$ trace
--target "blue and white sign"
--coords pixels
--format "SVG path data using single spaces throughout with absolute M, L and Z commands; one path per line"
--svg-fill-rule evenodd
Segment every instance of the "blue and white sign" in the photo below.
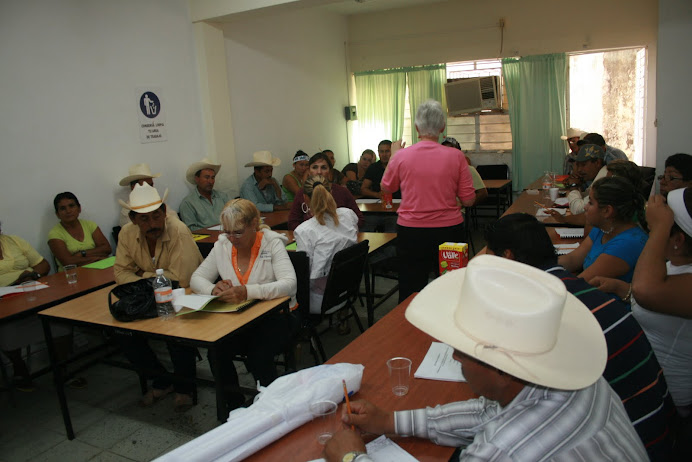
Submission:
M 160 88 L 156 87 L 137 87 L 136 92 L 138 100 L 138 116 L 140 128 L 140 139 L 141 143 L 146 143 L 167 141 L 167 136 L 165 124 L 165 114 L 162 102 L 162 92 Z

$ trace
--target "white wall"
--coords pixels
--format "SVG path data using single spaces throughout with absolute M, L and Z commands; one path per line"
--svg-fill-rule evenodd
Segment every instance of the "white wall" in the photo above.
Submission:
M 346 123 L 342 109 L 348 104 L 346 64 L 344 44 L 347 30 L 346 19 L 338 15 L 314 10 L 297 11 L 232 22 L 224 26 L 226 42 L 231 108 L 238 171 L 241 183 L 253 170 L 243 166 L 251 160 L 254 151 L 269 150 L 283 161 L 274 171 L 274 176 L 280 183 L 284 174 L 292 170 L 291 160 L 297 150 L 301 149 L 311 155 L 321 149 L 331 148 L 335 152 L 338 168 L 347 162 L 347 146 Z
M 665 159 L 670 155 L 680 152 L 692 154 L 688 137 L 690 130 L 690 117 L 689 112 L 692 105 L 692 94 L 689 90 L 689 79 L 692 72 L 692 64 L 689 59 L 689 51 L 692 47 L 692 3 L 688 0 L 659 0 L 658 66 L 657 105 L 658 138 L 656 167 L 659 173 L 663 174 Z
M 202 134 L 192 30 L 186 0 L 120 0 L 115 2 L 66 0 L 0 2 L 0 142 L 1 163 L 0 178 L 2 232 L 23 236 L 50 261 L 46 240 L 47 231 L 57 222 L 51 201 L 57 192 L 74 191 L 82 204 L 82 217 L 96 221 L 107 236 L 117 222 L 119 210 L 115 197 L 126 197 L 125 189 L 118 186 L 119 179 L 126 175 L 130 164 L 148 162 L 154 171 L 164 174 L 155 182 L 159 189 L 170 188 L 169 202 L 174 208 L 189 191 L 183 179 L 185 170 L 190 163 L 204 156 L 205 150 Z M 164 92 L 168 142 L 141 144 L 139 138 L 135 88 L 142 85 L 159 86 Z

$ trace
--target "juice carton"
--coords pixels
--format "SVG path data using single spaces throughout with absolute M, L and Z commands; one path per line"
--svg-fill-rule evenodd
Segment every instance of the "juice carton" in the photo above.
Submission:
M 468 243 L 463 243 L 445 242 L 439 246 L 439 269 L 440 275 L 453 270 L 466 267 L 468 263 Z

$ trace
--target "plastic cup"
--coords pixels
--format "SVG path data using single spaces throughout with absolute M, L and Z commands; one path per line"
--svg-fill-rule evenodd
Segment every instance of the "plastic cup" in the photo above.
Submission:
M 28 281 L 20 284 L 21 287 L 23 292 L 26 293 L 28 301 L 32 301 L 36 300 L 36 295 L 35 295 L 38 283 L 35 281 Z
M 551 187 L 553 188 L 550 188 L 549 193 L 551 201 L 554 202 L 556 201 L 559 195 L 559 188 L 555 187 Z
M 316 423 L 316 437 L 319 444 L 325 444 L 333 435 L 337 427 L 337 420 L 336 415 L 337 405 L 334 401 L 325 400 L 323 401 L 317 401 L 310 404 L 309 409 L 313 419 Z
M 408 393 L 409 387 L 411 368 L 412 363 L 410 359 L 402 357 L 396 357 L 388 360 L 387 365 L 389 373 L 391 386 L 393 394 L 397 396 L 403 396 Z
M 64 266 L 64 270 L 66 277 L 67 281 L 69 284 L 73 284 L 77 283 L 77 266 L 72 264 L 70 265 L 66 265 Z

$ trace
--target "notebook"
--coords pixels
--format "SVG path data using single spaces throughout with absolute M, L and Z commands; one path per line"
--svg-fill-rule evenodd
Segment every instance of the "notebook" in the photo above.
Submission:
M 174 304 L 183 305 L 184 309 L 177 313 L 178 316 L 198 311 L 223 313 L 234 312 L 241 312 L 259 301 L 255 299 L 247 300 L 237 304 L 232 304 L 226 303 L 216 300 L 216 296 L 208 296 L 193 294 L 185 295 L 174 301 Z
M 572 228 L 556 227 L 555 230 L 558 235 L 562 238 L 584 238 L 584 228 Z
M 562 208 L 550 208 L 544 209 L 542 208 L 537 211 L 535 216 L 538 218 L 539 217 L 547 217 L 551 215 L 546 212 L 546 210 L 552 210 L 557 212 L 562 215 L 566 215 L 566 209 Z
M 571 252 L 577 248 L 578 248 L 580 244 L 578 243 L 574 243 L 572 244 L 554 244 L 554 246 L 556 250 L 557 255 L 565 255 Z

